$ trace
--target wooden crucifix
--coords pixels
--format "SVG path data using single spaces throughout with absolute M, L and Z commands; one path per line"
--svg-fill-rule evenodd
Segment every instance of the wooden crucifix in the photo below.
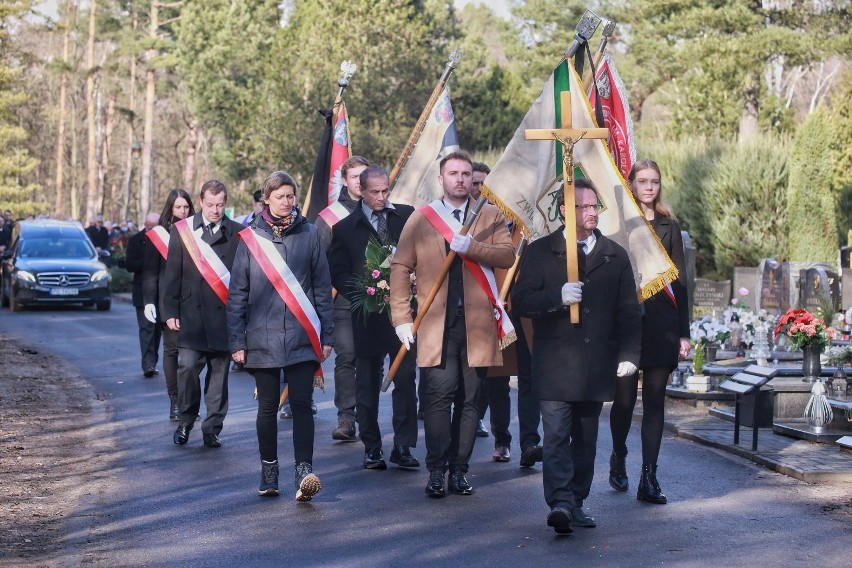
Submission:
M 607 139 L 610 131 L 606 128 L 591 128 L 577 129 L 572 127 L 572 117 L 570 91 L 560 91 L 561 115 L 561 129 L 531 129 L 525 130 L 525 140 L 542 140 L 557 141 L 562 144 L 563 172 L 563 189 L 565 213 L 564 218 L 566 233 L 566 257 L 568 282 L 579 282 L 579 271 L 577 250 L 574 184 L 574 171 L 573 150 L 574 146 L 581 138 L 592 139 Z M 579 324 L 579 304 L 572 304 L 569 309 L 571 323 Z

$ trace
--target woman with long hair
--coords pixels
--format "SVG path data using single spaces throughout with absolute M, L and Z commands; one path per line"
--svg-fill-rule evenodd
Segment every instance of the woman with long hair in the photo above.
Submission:
M 646 218 L 660 240 L 679 272 L 678 280 L 644 302 L 644 312 L 642 322 L 642 347 L 639 369 L 642 373 L 642 393 L 643 415 L 641 429 L 642 451 L 642 470 L 636 499 L 657 504 L 665 504 L 668 500 L 661 490 L 656 475 L 664 423 L 665 390 L 668 376 L 689 353 L 689 317 L 686 287 L 686 271 L 681 230 L 671 211 L 661 200 L 661 173 L 658 165 L 649 159 L 635 162 L 628 176 L 628 186 Z M 610 413 L 610 421 L 613 443 L 613 452 L 610 459 L 609 484 L 618 491 L 626 492 L 630 486 L 626 472 L 627 438 L 637 397 L 639 378 L 637 374 L 617 378 L 615 397 Z
M 279 171 L 269 174 L 262 187 L 263 210 L 241 234 L 231 274 L 227 307 L 228 341 L 233 361 L 244 366 L 255 378 L 258 402 L 256 425 L 261 465 L 261 482 L 257 491 L 262 497 L 279 495 L 278 468 L 277 412 L 280 398 L 280 378 L 283 371 L 288 383 L 290 405 L 293 417 L 292 435 L 295 467 L 296 501 L 309 501 L 321 489 L 320 481 L 313 472 L 314 421 L 311 405 L 315 380 L 321 377 L 321 364 L 330 354 L 333 343 L 333 309 L 329 268 L 318 230 L 302 216 L 296 206 L 298 197 L 296 181 L 288 173 Z
M 161 284 L 165 270 L 169 239 L 169 232 L 173 224 L 194 214 L 195 212 L 190 195 L 183 189 L 178 188 L 170 191 L 160 216 L 158 226 L 145 233 L 156 249 L 158 253 L 146 255 L 143 271 L 143 301 L 145 305 L 145 316 L 149 321 L 161 325 L 161 333 L 163 344 L 163 368 L 170 404 L 169 421 L 177 421 L 179 417 L 177 401 L 178 392 L 177 381 L 178 357 L 177 332 L 170 329 L 158 317 L 162 312 L 162 304 L 163 288 Z

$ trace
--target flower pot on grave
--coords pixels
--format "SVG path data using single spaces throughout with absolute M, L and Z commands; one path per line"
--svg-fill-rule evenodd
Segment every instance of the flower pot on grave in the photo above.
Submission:
M 804 376 L 803 382 L 813 383 L 818 380 L 822 370 L 821 365 L 820 358 L 823 348 L 821 345 L 813 344 L 802 346 L 803 358 L 802 371 Z
M 720 349 L 718 345 L 712 344 L 714 345 L 707 345 L 704 347 L 705 351 L 705 361 L 708 363 L 715 363 L 716 361 L 717 350 Z
M 710 391 L 710 377 L 702 374 L 696 374 L 688 377 L 686 381 L 686 388 L 688 392 L 697 392 L 704 393 Z

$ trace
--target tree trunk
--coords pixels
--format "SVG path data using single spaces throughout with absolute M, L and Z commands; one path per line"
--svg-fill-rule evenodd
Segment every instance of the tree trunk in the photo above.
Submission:
M 137 54 L 133 53 L 130 59 L 130 72 L 129 97 L 128 106 L 130 117 L 128 121 L 125 173 L 124 188 L 125 197 L 122 212 L 122 219 L 128 220 L 130 204 L 132 200 L 132 189 L 134 169 L 134 163 L 133 148 L 135 144 L 135 132 L 134 123 L 136 111 Z M 133 37 L 136 37 L 136 32 L 138 24 L 138 17 L 134 3 L 133 14 Z
M 103 214 L 104 182 L 105 173 L 104 168 L 104 141 L 105 135 L 103 94 L 100 83 L 100 78 L 95 83 L 95 119 L 97 171 L 97 188 L 94 206 L 94 210 Z M 110 220 L 114 221 L 114 217 L 109 217 Z
M 188 122 L 187 154 L 183 180 L 183 186 L 186 191 L 193 195 L 195 165 L 198 140 L 198 136 L 197 123 L 194 117 L 191 117 Z
M 746 85 L 743 94 L 744 99 L 739 126 L 738 142 L 741 144 L 745 143 L 751 139 L 757 134 L 758 130 L 759 101 L 760 85 L 753 73 L 746 76 Z
M 79 202 L 79 188 L 78 165 L 79 146 L 78 139 L 77 110 L 76 100 L 73 102 L 71 112 L 71 206 L 71 217 L 74 219 L 80 219 Z M 87 218 L 82 221 L 86 222 L 90 219 Z
M 158 55 L 158 50 L 150 47 L 147 51 L 146 92 L 144 114 L 144 124 L 142 154 L 142 171 L 141 175 L 139 223 L 149 210 L 149 206 L 152 184 L 152 158 L 154 109 L 155 97 L 155 77 L 154 62 Z M 150 10 L 150 17 L 149 38 L 153 41 L 157 39 L 157 32 L 159 27 L 158 16 L 159 3 L 152 0 Z
M 110 95 L 107 106 L 105 131 L 103 147 L 102 168 L 103 175 L 100 181 L 101 185 L 100 194 L 103 198 L 106 194 L 105 189 L 108 182 L 111 187 L 109 204 L 110 218 L 116 220 L 118 211 L 115 196 L 115 183 L 112 182 L 112 176 L 110 172 L 111 162 L 111 148 L 115 126 L 116 114 L 115 109 L 117 96 L 114 93 Z
M 95 73 L 94 50 L 96 30 L 96 12 L 97 0 L 91 0 L 90 6 L 88 40 L 87 45 L 87 72 L 86 87 L 88 143 L 87 156 L 87 189 L 85 213 L 87 220 L 93 218 L 96 213 L 95 209 L 97 194 L 97 161 L 95 111 Z
M 73 24 L 72 18 L 75 14 L 74 8 L 75 4 L 74 0 L 68 0 L 66 6 L 65 20 L 66 22 L 63 40 L 63 67 L 60 87 L 58 128 L 56 152 L 56 166 L 54 216 L 61 218 L 63 214 L 65 142 L 66 102 L 69 78 L 67 68 L 69 60 L 70 37 Z

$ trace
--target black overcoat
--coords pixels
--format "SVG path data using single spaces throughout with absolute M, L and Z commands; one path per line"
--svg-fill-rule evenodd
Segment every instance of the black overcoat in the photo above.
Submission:
M 246 350 L 246 367 L 250 369 L 284 367 L 308 361 L 319 362 L 305 329 L 282 299 L 242 239 L 240 239 L 231 275 L 227 310 L 229 351 Z M 268 225 L 259 215 L 246 230 L 254 231 L 257 238 L 272 241 L 315 309 L 320 321 L 320 345 L 333 345 L 333 309 L 330 278 L 326 256 L 316 227 L 299 215 L 280 237 L 275 237 Z
M 597 242 L 593 250 L 580 266 L 580 278 L 584 283 L 580 308 L 580 324 L 571 324 L 568 309 L 561 304 L 561 288 L 567 280 L 565 239 L 561 230 L 533 242 L 524 254 L 512 295 L 514 315 L 531 318 L 533 325 L 532 371 L 534 388 L 540 400 L 575 402 L 582 401 L 612 401 L 614 395 L 617 364 L 626 360 L 639 366 L 641 319 L 632 268 L 626 251 L 618 244 L 595 231 Z
M 351 302 L 356 292 L 352 282 L 354 278 L 363 276 L 365 268 L 365 253 L 368 241 L 371 236 L 378 240 L 378 235 L 371 223 L 364 214 L 361 200 L 349 216 L 334 225 L 332 229 L 332 241 L 328 252 L 329 266 L 334 287 Z M 365 317 L 362 311 L 352 312 L 353 332 L 356 354 L 360 356 L 370 356 L 396 352 L 400 345 L 391 322 L 389 313 L 372 313 Z M 390 242 L 397 243 L 406 222 L 415 209 L 411 206 L 394 203 L 394 209 L 385 209 Z
M 154 245 L 150 242 L 150 238 L 147 239 L 151 250 L 150 254 L 146 255 L 143 268 L 142 291 L 143 301 L 145 305 L 152 304 L 156 305 L 157 315 L 157 320 L 163 323 L 163 296 L 160 292 L 165 289 L 163 283 L 165 276 L 166 261 Z
M 164 322 L 173 317 L 181 320 L 177 340 L 178 347 L 208 352 L 228 352 L 228 340 L 225 305 L 203 278 L 185 248 L 174 224 L 171 229 L 168 256 L 161 289 L 163 307 L 161 318 Z M 227 268 L 231 270 L 237 248 L 239 231 L 245 227 L 225 217 L 211 247 Z M 202 214 L 198 213 L 187 219 L 194 231 L 202 226 Z
M 143 229 L 132 236 L 128 241 L 125 259 L 125 269 L 133 273 L 132 290 L 132 304 L 136 307 L 144 307 L 143 283 L 144 277 L 144 268 L 148 258 L 152 253 L 159 256 L 153 245 L 146 236 L 147 229 Z
M 680 337 L 689 338 L 689 315 L 686 282 L 685 256 L 680 226 L 674 219 L 657 214 L 650 223 L 669 256 L 679 271 L 679 278 L 672 283 L 671 290 L 674 296 L 674 302 L 666 291 L 660 291 L 643 303 L 641 356 L 640 367 L 644 368 L 658 366 L 662 366 L 674 369 L 679 361 Z

